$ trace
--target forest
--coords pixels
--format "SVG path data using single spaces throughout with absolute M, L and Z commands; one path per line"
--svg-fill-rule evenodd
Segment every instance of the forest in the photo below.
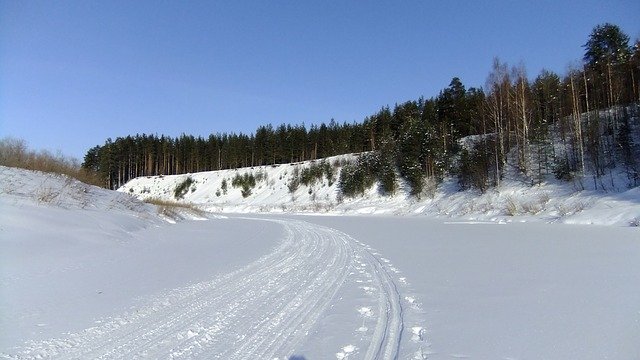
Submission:
M 594 27 L 585 44 L 582 62 L 561 75 L 544 69 L 533 79 L 528 76 L 524 63 L 512 66 L 495 58 L 484 88 L 467 88 L 457 76 L 437 96 L 404 102 L 391 107 L 385 106 L 359 123 L 339 123 L 335 121 L 310 126 L 285 124 L 259 126 L 253 134 L 217 133 L 204 137 L 184 134 L 176 138 L 152 134 L 146 134 L 107 139 L 104 144 L 89 149 L 84 158 L 83 168 L 97 173 L 106 188 L 117 188 L 134 177 L 177 174 L 304 161 L 351 153 L 361 153 L 360 160 L 343 168 L 341 188 L 345 195 L 356 195 L 362 182 L 378 180 L 384 192 L 394 193 L 399 176 L 409 185 L 413 195 L 420 197 L 426 182 L 439 182 L 447 176 L 456 176 L 462 189 L 472 188 L 484 191 L 500 184 L 506 172 L 517 172 L 525 181 L 536 184 L 552 173 L 557 179 L 602 182 L 614 168 L 625 168 L 629 186 L 640 185 L 637 138 L 640 97 L 640 40 L 630 45 L 629 37 L 617 26 L 608 23 Z

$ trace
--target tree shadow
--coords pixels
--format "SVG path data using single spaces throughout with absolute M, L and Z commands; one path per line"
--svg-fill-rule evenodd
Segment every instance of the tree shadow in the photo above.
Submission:
M 306 358 L 304 356 L 300 355 L 293 355 L 287 360 L 306 360 Z

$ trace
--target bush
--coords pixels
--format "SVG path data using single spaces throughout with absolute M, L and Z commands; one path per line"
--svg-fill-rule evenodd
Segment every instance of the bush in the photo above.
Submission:
M 300 174 L 300 182 L 305 185 L 308 186 L 314 185 L 317 182 L 322 181 L 326 177 L 328 181 L 330 186 L 332 185 L 335 180 L 334 175 L 334 171 L 332 165 L 328 162 L 323 160 L 319 163 L 312 163 L 309 167 L 303 168 Z
M 226 179 L 223 179 L 221 186 L 222 191 L 225 196 L 227 193 L 228 186 L 227 181 Z
M 356 163 L 343 166 L 340 176 L 338 186 L 341 194 L 347 197 L 353 197 L 364 194 L 365 191 L 373 186 L 376 179 L 373 168 L 374 162 L 369 154 L 365 155 L 361 155 Z
M 389 195 L 394 193 L 397 188 L 396 173 L 391 157 L 384 156 L 377 152 L 372 152 L 360 156 L 355 164 L 348 164 L 343 166 L 339 181 L 339 188 L 342 195 L 349 197 L 354 197 L 362 194 L 374 184 L 376 180 L 380 183 L 379 191 L 384 195 Z
M 299 187 L 300 183 L 300 171 L 298 166 L 295 166 L 291 177 L 287 185 L 289 192 L 293 194 Z
M 571 181 L 574 177 L 574 173 L 576 169 L 569 163 L 568 159 L 564 158 L 559 158 L 555 163 L 553 168 L 553 172 L 556 179 L 566 181 Z
M 394 194 L 397 188 L 396 174 L 392 166 L 388 164 L 383 165 L 378 172 L 378 179 L 380 186 L 380 190 L 381 194 L 385 195 L 389 195 Z
M 420 166 L 414 163 L 415 164 L 408 164 L 401 168 L 401 174 L 410 187 L 410 194 L 415 197 L 420 198 L 424 187 L 424 181 L 425 181 L 423 172 Z
M 256 185 L 256 177 L 251 173 L 245 173 L 242 175 L 236 174 L 232 181 L 232 186 L 235 188 L 241 188 L 241 193 L 244 199 L 252 194 L 252 190 Z M 264 178 L 260 176 L 260 180 Z
M 175 189 L 174 190 L 174 197 L 177 199 L 183 199 L 185 194 L 188 192 L 189 188 L 194 182 L 194 181 L 191 177 L 187 177 L 187 178 L 177 185 Z
M 287 185 L 291 193 L 295 192 L 301 183 L 306 186 L 314 186 L 317 182 L 321 182 L 326 177 L 329 186 L 332 186 L 335 181 L 335 174 L 333 166 L 325 160 L 318 162 L 312 162 L 310 166 L 301 168 L 297 166 L 294 167 L 292 175 Z
M 491 154 L 492 143 L 476 143 L 470 150 L 464 149 L 460 152 L 460 156 L 457 169 L 458 183 L 462 189 L 474 188 L 479 190 L 483 193 L 487 191 L 490 185 L 490 181 L 489 174 L 494 165 L 493 158 Z

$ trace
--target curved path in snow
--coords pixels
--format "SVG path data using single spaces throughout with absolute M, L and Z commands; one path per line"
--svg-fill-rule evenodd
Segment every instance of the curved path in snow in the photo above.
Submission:
M 101 324 L 63 338 L 27 343 L 14 354 L 2 354 L 4 358 L 109 359 L 162 358 L 243 359 L 289 359 L 306 339 L 323 314 L 335 303 L 337 295 L 355 273 L 354 269 L 366 269 L 370 287 L 376 289 L 377 305 L 370 314 L 375 326 L 366 338 L 366 346 L 361 345 L 356 354 L 352 348 L 337 354 L 340 349 L 326 349 L 333 358 L 398 359 L 404 332 L 403 303 L 393 274 L 396 270 L 365 245 L 336 230 L 297 220 L 249 219 L 246 221 L 276 221 L 286 228 L 286 235 L 282 242 L 269 254 L 241 269 L 195 285 L 169 291 L 157 296 L 135 312 L 104 320 Z

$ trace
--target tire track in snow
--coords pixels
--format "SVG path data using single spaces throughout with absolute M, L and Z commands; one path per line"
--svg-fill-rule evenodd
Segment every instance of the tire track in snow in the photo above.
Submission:
M 296 220 L 249 219 L 246 221 L 274 221 L 285 227 L 287 234 L 273 252 L 241 269 L 205 282 L 170 291 L 156 297 L 154 301 L 132 313 L 104 321 L 100 325 L 69 335 L 65 338 L 28 343 L 14 354 L 2 354 L 4 358 L 21 359 L 54 357 L 60 359 L 91 358 L 100 359 L 174 358 L 259 359 L 288 358 L 308 336 L 318 320 L 335 299 L 354 267 L 355 258 L 366 263 L 370 271 L 372 286 L 378 289 L 378 308 L 375 328 L 364 352 L 364 359 L 398 359 L 404 325 L 402 303 L 398 288 L 385 263 L 364 245 L 340 231 Z

